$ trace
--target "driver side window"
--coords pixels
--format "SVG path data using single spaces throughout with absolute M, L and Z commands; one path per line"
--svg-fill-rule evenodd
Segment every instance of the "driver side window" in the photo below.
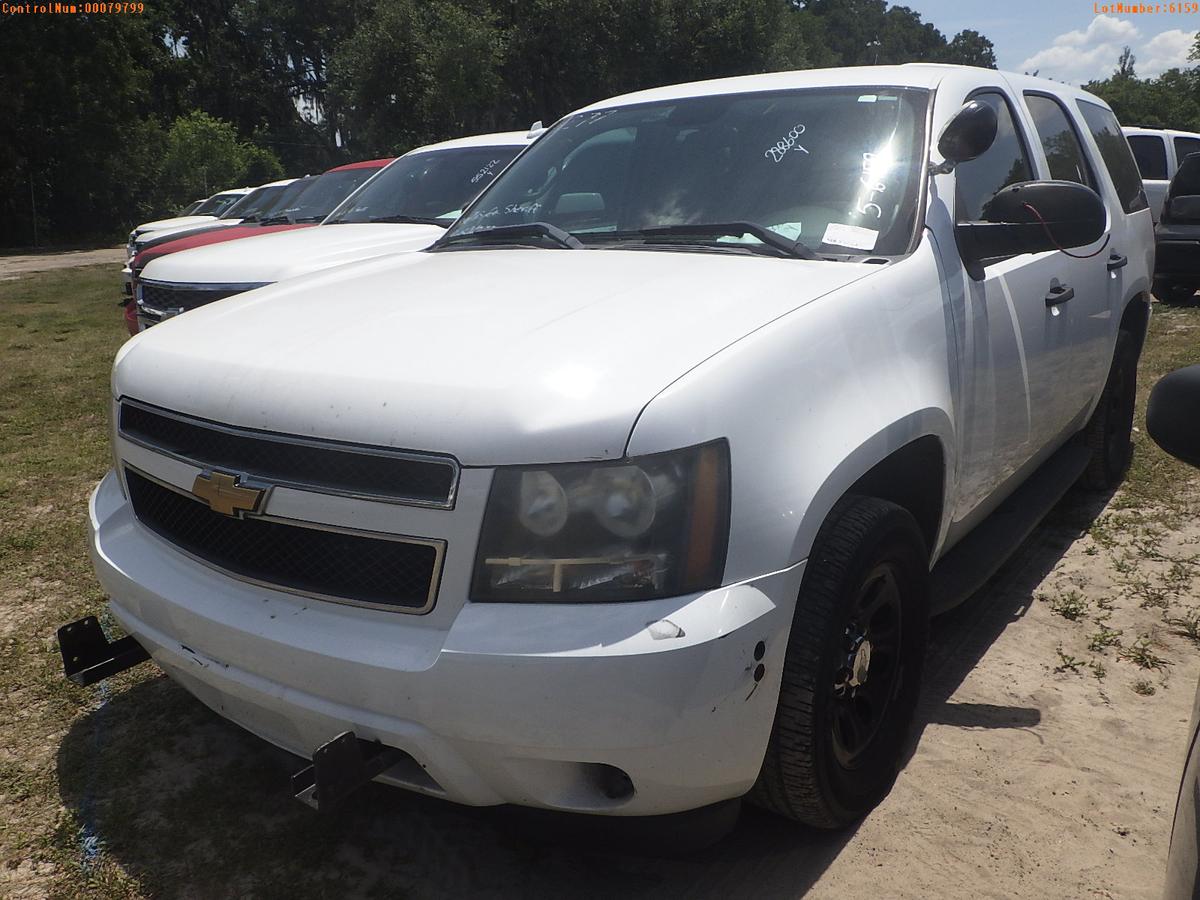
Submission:
M 983 207 L 997 191 L 1010 184 L 1033 179 L 1033 171 L 1026 148 L 1007 101 L 1000 93 L 989 91 L 973 95 L 971 99 L 991 106 L 997 113 L 998 126 L 995 141 L 985 153 L 973 160 L 958 164 L 955 168 L 956 191 L 955 208 L 957 222 L 980 221 Z

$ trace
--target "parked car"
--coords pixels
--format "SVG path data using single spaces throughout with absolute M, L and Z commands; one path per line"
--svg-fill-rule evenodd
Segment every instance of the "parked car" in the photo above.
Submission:
M 1123 131 L 1130 145 L 1139 169 L 1155 223 L 1159 221 L 1170 182 L 1185 157 L 1192 153 L 1200 152 L 1200 134 L 1178 130 L 1135 127 L 1124 127 Z
M 283 179 L 251 189 L 230 205 L 219 215 L 201 222 L 181 224 L 143 232 L 135 237 L 131 236 L 126 247 L 127 259 L 131 260 L 139 251 L 155 242 L 161 242 L 205 229 L 226 227 L 238 224 L 247 219 L 252 222 L 277 203 L 285 187 L 293 183 L 297 179 Z
M 1200 689 L 1198 689 L 1193 707 L 1184 766 L 1173 819 L 1164 900 L 1183 900 L 1200 896 L 1200 867 L 1197 860 L 1200 847 L 1200 817 L 1196 814 L 1200 795 Z M 1148 401 L 1146 421 L 1148 433 L 1163 450 L 1191 466 L 1200 467 L 1200 365 L 1194 365 L 1166 375 L 1155 386 Z
M 207 229 L 225 227 L 242 223 L 256 222 L 265 211 L 273 207 L 280 199 L 285 188 L 297 179 L 286 179 L 257 187 L 245 194 L 214 219 L 208 219 L 202 224 L 191 224 L 144 232 L 135 238 L 131 236 L 126 246 L 126 262 L 122 270 L 123 293 L 127 302 L 132 302 L 132 262 L 137 253 L 148 247 Z
M 912 65 L 784 72 L 657 88 L 596 103 L 559 121 L 494 180 L 432 248 L 306 275 L 193 311 L 126 343 L 112 372 L 115 469 L 98 485 L 90 506 L 92 556 L 113 617 L 129 635 L 110 643 L 93 616 L 59 631 L 67 675 L 84 684 L 148 657 L 221 715 L 314 762 L 292 781 L 297 795 L 325 809 L 371 777 L 467 805 L 515 804 L 594 814 L 640 816 L 727 805 L 742 797 L 816 827 L 843 827 L 867 813 L 888 791 L 906 754 L 930 618 L 974 592 L 1074 481 L 1111 488 L 1128 464 L 1137 361 L 1148 321 L 1154 231 L 1140 179 L 1116 117 L 1100 98 L 1058 82 L 970 67 Z
M 393 159 L 387 158 L 359 162 L 332 168 L 316 178 L 301 180 L 285 188 L 272 207 L 259 216 L 256 221 L 225 228 L 208 229 L 161 243 L 152 242 L 139 251 L 128 264 L 131 296 L 137 301 L 137 283 L 141 270 L 154 259 L 181 251 L 248 237 L 313 226 L 322 220 L 349 194 Z M 138 329 L 136 305 L 128 304 L 125 308 L 125 321 L 130 334 L 136 334 Z
M 1154 294 L 1162 300 L 1184 301 L 1191 298 L 1200 286 L 1200 151 L 1183 159 L 1171 182 L 1166 196 L 1162 213 L 1156 228 L 1156 253 Z
M 193 224 L 200 224 L 214 220 L 230 206 L 253 189 L 248 187 L 229 189 L 215 194 L 200 203 L 192 212 L 169 218 L 142 223 L 130 231 L 129 239 L 130 243 L 143 233 Z
M 340 204 L 318 228 L 256 237 L 252 240 L 202 247 L 156 259 L 141 270 L 137 316 L 143 327 L 216 300 L 305 273 L 388 254 L 422 249 L 438 238 L 463 209 L 532 139 L 525 131 L 474 136 L 416 148 L 388 165 Z

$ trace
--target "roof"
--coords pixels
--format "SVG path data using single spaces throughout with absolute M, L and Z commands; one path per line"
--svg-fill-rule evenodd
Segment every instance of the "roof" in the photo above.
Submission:
M 237 188 L 233 188 L 221 190 L 216 192 L 204 200 L 206 200 L 225 195 L 244 195 L 255 189 L 250 187 L 239 187 Z
M 803 88 L 840 86 L 880 86 L 934 89 L 948 76 L 957 73 L 974 73 L 984 81 L 1006 80 L 1015 89 L 1039 89 L 1059 95 L 1083 98 L 1102 103 L 1099 99 L 1079 88 L 1046 79 L 1014 73 L 974 67 L 931 63 L 911 63 L 900 65 L 846 67 L 790 71 L 726 78 L 653 88 L 603 100 L 579 110 L 592 110 L 631 104 L 725 94 L 762 92 Z
M 360 161 L 331 168 L 326 172 L 332 172 L 356 169 L 376 169 L 381 168 L 393 161 L 394 158 L 381 158 L 379 159 Z
M 1200 133 L 1180 130 L 1158 128 L 1139 126 L 1123 126 L 1122 131 L 1127 135 L 1161 135 L 1175 137 L 1187 137 L 1200 139 Z
M 292 183 L 298 179 L 293 178 L 285 179 L 263 184 L 258 186 L 259 188 L 270 187 L 285 186 Z
M 441 150 L 499 146 L 523 146 L 531 142 L 528 131 L 511 131 L 468 136 L 421 146 L 409 150 L 405 155 Z

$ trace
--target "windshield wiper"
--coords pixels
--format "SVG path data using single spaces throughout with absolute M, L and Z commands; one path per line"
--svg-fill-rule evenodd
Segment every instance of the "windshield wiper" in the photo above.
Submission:
M 539 221 L 520 224 L 498 226 L 470 232 L 453 234 L 441 239 L 439 245 L 470 242 L 475 243 L 509 243 L 511 238 L 534 237 L 546 238 L 563 249 L 579 249 L 583 247 L 582 242 L 569 232 L 549 223 Z
M 635 233 L 647 238 L 682 236 L 738 236 L 747 234 L 757 239 L 764 245 L 786 256 L 813 260 L 820 259 L 813 251 L 799 241 L 790 239 L 764 226 L 748 222 L 730 222 L 728 223 L 710 223 L 682 224 L 641 229 Z
M 279 215 L 260 219 L 258 224 L 266 226 L 268 225 L 285 224 L 292 224 L 292 221 L 288 215 Z
M 369 223 L 423 224 L 433 225 L 444 228 L 447 228 L 450 223 L 438 218 L 413 216 L 397 214 L 398 215 L 380 216 L 374 216 L 369 218 Z
M 292 220 L 294 224 L 307 223 L 314 223 L 322 221 L 327 216 L 323 215 L 310 215 L 308 216 L 299 217 Z

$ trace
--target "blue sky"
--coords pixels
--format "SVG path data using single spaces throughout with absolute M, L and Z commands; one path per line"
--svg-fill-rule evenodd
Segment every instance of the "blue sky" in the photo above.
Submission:
M 1087 0 L 901 0 L 897 5 L 908 5 L 949 38 L 966 27 L 981 32 L 993 42 L 1000 68 L 1019 72 L 1037 69 L 1042 76 L 1074 83 L 1105 77 L 1113 71 L 1122 48 L 1128 44 L 1133 50 L 1137 75 L 1154 76 L 1171 67 L 1190 65 L 1185 59 L 1200 26 L 1200 12 L 1185 13 L 1097 14 L 1095 10 L 1106 5 L 1115 9 L 1116 3 Z M 1159 8 L 1170 6 L 1168 2 L 1160 2 Z

